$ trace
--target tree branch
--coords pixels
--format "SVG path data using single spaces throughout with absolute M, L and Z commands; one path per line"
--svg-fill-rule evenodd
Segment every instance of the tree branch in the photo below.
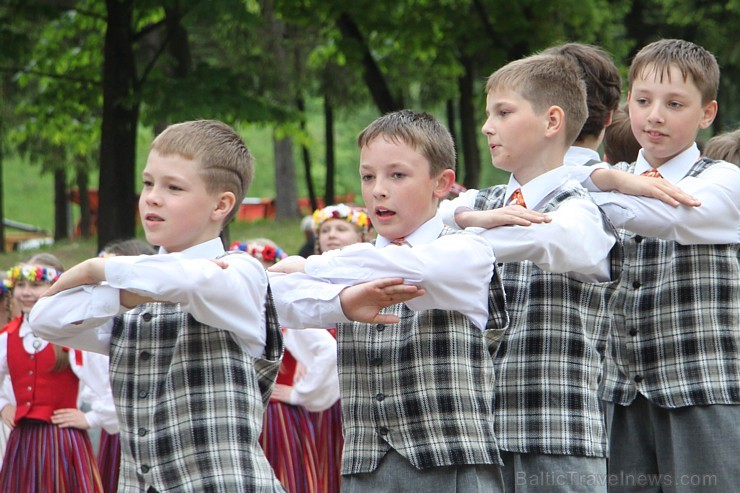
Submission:
M 21 67 L 4 67 L 0 66 L 0 72 L 15 74 L 21 72 L 26 74 L 44 77 L 89 85 L 98 85 L 102 82 L 100 80 L 76 77 L 64 74 L 56 74 L 43 72 L 35 70 L 31 70 Z

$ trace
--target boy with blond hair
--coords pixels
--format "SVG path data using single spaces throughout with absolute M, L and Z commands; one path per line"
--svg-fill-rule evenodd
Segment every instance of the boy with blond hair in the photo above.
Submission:
M 30 322 L 36 333 L 61 344 L 110 355 L 110 378 L 121 430 L 122 460 L 118 491 L 174 492 L 231 491 L 283 492 L 258 443 L 264 411 L 283 355 L 282 340 L 265 270 L 254 257 L 237 253 L 226 256 L 218 234 L 234 214 L 251 181 L 254 167 L 252 155 L 234 130 L 219 121 L 203 120 L 171 125 L 154 140 L 144 172 L 139 211 L 148 242 L 159 246 L 159 255 L 99 257 L 82 262 L 64 274 L 31 314 Z M 359 299 L 371 299 L 380 286 L 390 286 L 390 294 L 402 298 L 409 289 L 395 288 L 392 282 L 346 288 L 339 285 L 334 292 L 341 297 L 359 291 Z
M 694 197 L 701 207 L 669 206 L 619 194 L 594 194 L 597 200 L 622 230 L 625 253 L 624 268 L 610 312 L 613 324 L 605 367 L 602 396 L 608 404 L 610 447 L 609 476 L 617 479 L 613 491 L 643 491 L 647 480 L 658 491 L 733 491 L 740 482 L 740 463 L 734 459 L 740 450 L 740 366 L 738 362 L 740 315 L 740 267 L 738 250 L 740 225 L 740 170 L 730 163 L 701 157 L 695 142 L 698 131 L 708 127 L 716 116 L 719 69 L 715 57 L 705 49 L 685 40 L 663 39 L 645 46 L 635 57 L 630 67 L 628 103 L 632 131 L 642 147 L 634 163 L 621 163 L 616 169 L 587 170 L 592 174 L 586 185 L 595 189 L 635 192 L 648 181 L 657 187 L 674 187 Z
M 599 487 L 586 482 L 588 478 L 606 475 L 606 432 L 598 392 L 608 321 L 603 315 L 612 281 L 618 277 L 621 250 L 614 230 L 582 186 L 569 178 L 570 167 L 563 166 L 565 153 L 580 133 L 587 116 L 585 85 L 573 60 L 560 55 L 541 54 L 514 61 L 493 73 L 487 81 L 486 119 L 482 129 L 488 140 L 493 165 L 512 173 L 508 184 L 463 193 L 458 199 L 443 203 L 439 210 L 446 223 L 460 227 L 483 227 L 479 234 L 493 246 L 506 293 L 510 325 L 493 360 L 496 368 L 495 402 L 496 436 L 502 451 L 504 479 L 507 491 L 599 491 Z
M 501 281 L 493 271 L 494 256 L 486 241 L 472 234 L 449 234 L 436 214 L 439 200 L 447 195 L 454 182 L 455 153 L 451 135 L 436 119 L 425 113 L 405 110 L 381 116 L 359 134 L 361 188 L 368 214 L 378 234 L 375 244 L 359 243 L 293 263 L 287 259 L 273 268 L 289 272 L 292 265 L 305 274 L 289 274 L 282 279 L 309 274 L 334 282 L 352 283 L 378 276 L 402 277 L 424 289 L 425 294 L 404 304 L 395 304 L 386 311 L 402 319 L 397 329 L 381 324 L 337 324 L 338 354 L 345 445 L 342 464 L 343 492 L 403 491 L 488 492 L 502 491 L 499 454 L 494 436 L 493 408 L 494 370 L 491 355 L 507 323 Z M 278 288 L 279 278 L 271 277 L 280 298 L 277 304 L 290 304 L 304 295 L 296 290 Z M 330 319 L 328 312 L 316 317 L 314 325 Z M 312 323 L 305 315 L 298 316 L 294 323 Z

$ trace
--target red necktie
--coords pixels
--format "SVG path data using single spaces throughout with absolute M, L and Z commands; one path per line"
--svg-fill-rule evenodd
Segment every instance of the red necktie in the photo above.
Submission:
M 519 205 L 525 208 L 526 208 L 526 206 L 521 190 L 521 188 L 517 188 L 513 193 L 511 196 L 509 201 L 509 205 Z
M 653 177 L 654 178 L 663 178 L 661 174 L 659 173 L 657 169 L 653 168 L 651 168 L 651 169 L 642 173 L 641 176 Z

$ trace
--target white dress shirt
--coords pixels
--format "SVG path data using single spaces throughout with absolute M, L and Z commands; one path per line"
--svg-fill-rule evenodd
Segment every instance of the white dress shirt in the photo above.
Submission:
M 720 161 L 695 177 L 686 177 L 687 173 L 700 157 L 698 147 L 694 145 L 658 168 L 663 178 L 700 201 L 700 207 L 679 206 L 674 207 L 656 199 L 627 195 L 616 192 L 601 192 L 589 178 L 594 170 L 609 167 L 605 163 L 591 167 L 569 168 L 572 176 L 590 190 L 594 199 L 602 208 L 616 226 L 644 236 L 675 241 L 680 244 L 730 244 L 740 242 L 740 169 L 734 164 Z M 639 175 L 653 168 L 646 160 L 641 149 L 635 164 L 634 174 Z
M 263 354 L 265 343 L 265 319 L 264 315 L 265 297 L 268 281 L 263 266 L 254 258 L 245 254 L 233 254 L 222 258 L 229 266 L 223 269 L 210 260 L 223 254 L 224 250 L 220 239 L 216 238 L 178 253 L 169 254 L 163 251 L 158 255 L 145 255 L 133 257 L 120 256 L 107 258 L 105 265 L 106 283 L 77 287 L 39 300 L 32 310 L 29 320 L 36 333 L 57 344 L 108 354 L 109 349 L 113 317 L 128 310 L 120 305 L 120 290 L 126 290 L 155 299 L 182 304 L 180 308 L 200 322 L 230 332 L 235 341 L 252 356 L 258 357 Z
M 83 385 L 89 389 L 89 395 L 94 403 L 91 410 L 85 413 L 85 417 L 90 427 L 104 427 L 108 432 L 118 433 L 118 423 L 116 418 L 108 376 L 108 357 L 99 354 L 82 352 L 82 365 L 78 364 L 75 349 L 70 349 L 68 353 L 70 367 Z M 32 331 L 25 317 L 19 329 L 19 334 L 23 341 L 23 347 L 29 355 L 43 350 L 48 346 L 48 342 L 38 337 Z M 9 381 L 8 352 L 8 334 L 3 332 L 0 336 L 0 381 Z M 0 391 L 0 410 L 9 404 L 16 405 L 12 387 L 4 385 Z
M 599 155 L 595 150 L 588 148 L 577 146 L 571 146 L 566 152 L 564 159 L 564 164 L 567 166 L 581 166 L 591 161 L 603 161 Z
M 477 233 L 490 243 L 499 262 L 510 262 L 531 261 L 543 270 L 554 273 L 570 273 L 573 277 L 592 282 L 601 282 L 610 280 L 609 253 L 616 241 L 615 235 L 604 229 L 603 219 L 598 207 L 589 200 L 574 199 L 565 201 L 557 210 L 547 213 L 553 221 L 526 226 L 507 226 L 488 229 L 478 228 L 466 228 Z M 520 185 L 512 175 L 507 186 L 505 204 L 516 189 L 520 188 L 528 209 L 536 210 L 566 185 L 572 185 L 569 174 L 570 167 L 561 166 L 537 177 L 524 185 Z M 478 190 L 471 189 L 452 200 L 445 200 L 440 204 L 438 215 L 449 227 L 459 228 L 454 218 L 456 211 L 473 210 Z
M 457 311 L 469 317 L 476 326 L 484 330 L 488 316 L 488 286 L 493 273 L 494 254 L 487 243 L 476 235 L 440 235 L 444 225 L 437 216 L 425 223 L 405 239 L 407 244 L 402 246 L 390 245 L 390 239 L 378 236 L 374 245 L 367 243 L 360 243 L 307 258 L 305 265 L 305 274 L 270 276 L 278 312 L 284 326 L 292 328 L 326 326 L 347 320 L 338 303 L 327 303 L 330 291 L 325 287 L 318 290 L 299 286 L 304 279 L 325 280 L 326 286 L 337 288 L 336 295 L 345 287 L 374 279 L 399 277 L 404 278 L 405 283 L 417 285 L 425 290 L 425 294 L 405 303 L 413 311 L 434 309 Z

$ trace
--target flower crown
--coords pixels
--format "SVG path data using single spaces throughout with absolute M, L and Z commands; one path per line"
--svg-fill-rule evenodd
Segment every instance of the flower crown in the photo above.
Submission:
M 55 268 L 25 264 L 19 264 L 8 270 L 6 274 L 8 280 L 15 286 L 16 283 L 22 280 L 34 282 L 46 282 L 53 283 L 59 278 L 60 274 Z
M 281 248 L 270 245 L 264 245 L 259 243 L 234 241 L 229 248 L 230 251 L 243 251 L 249 254 L 253 257 L 261 261 L 277 263 L 288 256 Z
M 343 219 L 355 225 L 365 231 L 367 231 L 370 225 L 370 221 L 366 212 L 362 209 L 358 207 L 351 207 L 342 203 L 336 205 L 332 205 L 316 210 L 313 214 L 313 223 L 314 231 L 318 231 L 322 224 L 327 221 L 333 219 Z

